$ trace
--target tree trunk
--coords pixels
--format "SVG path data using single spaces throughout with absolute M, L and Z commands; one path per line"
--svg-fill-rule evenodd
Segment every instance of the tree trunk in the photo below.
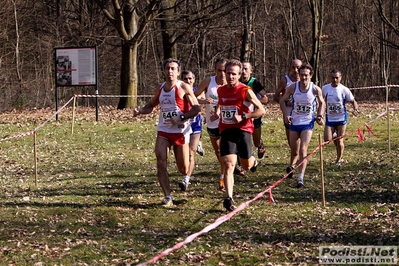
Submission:
M 314 76 L 313 74 L 312 81 L 316 84 L 318 84 L 320 79 L 319 67 L 319 63 L 321 54 L 321 41 L 323 22 L 323 10 L 324 0 L 307 0 L 312 14 L 312 31 L 313 37 L 312 50 L 312 54 L 311 58 L 309 62 L 313 67 L 314 71 Z
M 240 57 L 241 61 L 246 61 L 250 62 L 252 49 L 252 38 L 251 38 L 253 33 L 252 26 L 252 11 L 251 0 L 242 0 L 243 18 L 243 32 L 241 40 L 241 52 Z
M 160 23 L 163 47 L 164 57 L 165 60 L 169 58 L 177 58 L 177 51 L 175 39 L 176 39 L 176 22 L 173 22 L 175 18 L 175 10 L 174 10 L 176 2 L 175 0 L 167 0 L 162 2 L 162 7 L 163 11 L 160 15 L 161 19 Z
M 121 87 L 121 95 L 130 95 L 133 97 L 121 97 L 118 104 L 118 109 L 123 109 L 127 107 L 137 107 L 137 95 L 138 87 L 137 54 L 137 44 L 131 43 L 123 42 L 122 47 L 122 54 L 121 73 L 120 77 Z

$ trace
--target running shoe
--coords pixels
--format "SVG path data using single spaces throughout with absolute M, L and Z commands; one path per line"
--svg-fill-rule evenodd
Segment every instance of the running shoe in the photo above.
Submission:
M 303 181 L 297 181 L 297 183 L 295 187 L 297 188 L 301 188 L 305 186 L 304 185 Z
M 178 184 L 181 190 L 182 191 L 186 191 L 188 187 L 189 183 L 188 181 L 184 180 L 183 180 L 178 183 Z
M 337 168 L 341 168 L 341 162 L 340 161 L 336 161 L 335 166 L 336 164 Z
M 221 178 L 219 181 L 219 185 L 218 190 L 219 192 L 223 192 L 224 193 L 226 191 L 224 182 L 224 178 Z
M 295 169 L 291 166 L 290 166 L 286 168 L 286 173 L 288 174 L 287 178 L 292 178 L 294 173 L 293 170 Z
M 258 162 L 255 158 L 254 156 L 255 161 L 254 164 L 250 169 L 251 172 L 256 172 L 258 166 Z
M 223 204 L 224 208 L 228 211 L 232 211 L 236 209 L 236 205 L 235 207 L 234 202 L 232 198 L 228 197 L 229 198 L 225 198 Z
M 197 146 L 196 152 L 201 156 L 204 156 L 204 152 L 205 154 L 203 147 L 202 148 L 202 143 L 200 140 Z
M 257 154 L 259 159 L 263 158 L 265 153 L 265 149 L 263 143 L 257 148 L 258 150 Z
M 168 208 L 173 207 L 173 200 L 171 198 L 165 197 L 161 204 L 162 204 L 163 207 Z
M 241 176 L 245 176 L 245 172 L 241 165 L 237 165 L 234 170 L 234 174 L 237 175 Z

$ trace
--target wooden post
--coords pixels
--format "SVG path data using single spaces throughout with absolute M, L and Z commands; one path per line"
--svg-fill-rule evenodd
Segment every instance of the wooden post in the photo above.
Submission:
M 388 152 L 392 151 L 391 150 L 390 133 L 390 118 L 389 105 L 388 107 L 389 101 L 389 85 L 386 85 L 386 102 L 387 118 L 388 135 Z
M 387 119 L 388 135 L 388 152 L 391 152 L 391 140 L 390 127 L 391 129 L 390 124 L 390 109 L 391 108 L 387 107 Z
M 37 135 L 35 130 L 34 133 L 34 163 L 35 179 L 35 184 L 37 189 L 38 184 L 37 183 L 37 154 L 36 141 L 36 137 Z
M 323 148 L 321 144 L 322 144 L 321 138 L 321 134 L 319 134 L 319 138 L 320 154 L 320 164 L 321 182 L 321 186 L 322 202 L 322 206 L 324 207 L 326 206 L 325 197 L 324 177 L 323 160 Z
M 71 132 L 72 136 L 74 132 L 74 125 L 75 113 L 76 99 L 76 95 L 74 95 L 73 104 L 73 108 L 72 119 Z
M 389 95 L 389 85 L 386 85 L 386 108 L 388 109 Z

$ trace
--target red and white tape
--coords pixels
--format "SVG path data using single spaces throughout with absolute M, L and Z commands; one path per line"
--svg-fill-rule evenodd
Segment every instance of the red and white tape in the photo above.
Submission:
M 144 98 L 153 97 L 153 95 L 101 95 L 79 94 L 75 94 L 74 97 L 89 98 L 114 98 L 127 97 L 131 97 Z
M 65 103 L 61 108 L 51 116 L 44 122 L 40 125 L 35 128 L 35 132 L 36 131 L 42 127 L 46 124 L 58 114 L 74 99 L 74 97 L 73 97 Z
M 0 142 L 7 141 L 12 139 L 21 138 L 27 136 L 32 135 L 36 132 L 35 131 L 32 131 L 28 132 L 22 133 L 12 136 L 1 139 L 0 138 Z
M 246 208 L 249 204 L 258 199 L 264 196 L 264 194 L 268 193 L 268 202 L 274 202 L 272 194 L 272 189 L 274 188 L 285 179 L 288 177 L 289 173 L 288 173 L 275 182 L 265 190 L 261 192 L 254 198 L 241 204 L 233 211 L 217 219 L 217 220 L 200 231 L 189 236 L 185 240 L 180 242 L 176 244 L 171 248 L 169 248 L 163 251 L 149 260 L 145 262 L 138 264 L 140 266 L 144 266 L 150 263 L 154 263 L 161 258 L 166 256 L 176 250 L 181 248 L 182 246 L 191 242 L 197 237 L 214 229 L 224 222 L 228 220 L 237 213 L 242 210 Z M 319 145 L 309 154 L 295 167 L 293 171 L 305 162 L 310 157 L 314 155 L 321 147 L 346 136 L 354 132 L 348 132 L 343 135 L 324 142 Z M 369 124 L 383 116 L 387 112 L 385 111 L 377 116 L 377 118 L 365 124 L 366 128 L 375 136 L 370 127 Z M 359 136 L 359 140 L 363 141 L 364 139 Z M 356 129 L 359 133 L 360 128 Z

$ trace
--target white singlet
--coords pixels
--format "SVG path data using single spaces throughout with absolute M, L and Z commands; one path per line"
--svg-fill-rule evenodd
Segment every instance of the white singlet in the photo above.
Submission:
M 218 97 L 217 90 L 219 86 L 216 82 L 216 76 L 211 76 L 210 78 L 210 82 L 206 91 L 205 97 L 206 99 L 210 98 L 214 100 L 214 102 L 209 104 L 205 104 L 206 118 L 207 128 L 213 129 L 218 128 L 220 118 L 214 121 L 211 121 L 210 117 L 213 115 L 216 109 L 218 101 Z
M 332 87 L 331 83 L 322 87 L 322 95 L 325 100 L 326 104 L 326 118 L 330 122 L 340 122 L 344 121 L 347 122 L 348 116 L 347 118 L 346 101 L 353 101 L 354 97 L 350 90 L 344 85 L 340 84 L 336 87 Z
M 158 124 L 158 131 L 169 133 L 191 133 L 191 127 L 188 120 L 174 125 L 173 126 L 171 122 L 171 118 L 175 116 L 179 116 L 183 114 L 184 104 L 184 99 L 178 96 L 178 91 L 182 82 L 178 80 L 177 84 L 168 92 L 165 92 L 164 89 L 165 83 L 162 84 L 160 88 L 159 100 L 160 106 L 160 110 Z
M 306 92 L 300 92 L 300 82 L 298 81 L 295 85 L 293 96 L 293 104 L 290 115 L 291 115 L 293 119 L 292 124 L 295 125 L 306 125 L 314 122 L 314 114 L 316 106 L 316 97 L 314 91 L 314 86 L 313 82 L 310 83 Z

